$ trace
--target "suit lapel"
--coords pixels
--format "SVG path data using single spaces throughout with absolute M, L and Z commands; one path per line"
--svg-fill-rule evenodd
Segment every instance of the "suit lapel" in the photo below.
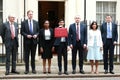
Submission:
M 76 24 L 74 22 L 74 26 L 73 29 L 76 33 Z
M 15 37 L 17 33 L 17 27 L 15 23 L 14 22 L 15 33 Z
M 112 22 L 112 34 L 114 30 L 114 24 Z
M 103 28 L 105 28 L 105 32 L 107 32 L 107 23 L 105 23 L 105 27 Z
M 7 27 L 10 32 L 11 32 L 10 27 L 10 25 L 8 21 L 7 23 Z
M 80 35 L 81 37 L 82 28 L 82 24 L 80 24 Z
M 25 23 L 25 27 L 28 32 L 30 32 L 29 27 L 28 23 L 29 25 L 28 20 L 26 20 Z
M 45 29 L 42 29 L 43 37 L 45 40 Z
M 35 25 L 35 21 L 33 19 L 33 33 L 34 33 L 36 29 Z

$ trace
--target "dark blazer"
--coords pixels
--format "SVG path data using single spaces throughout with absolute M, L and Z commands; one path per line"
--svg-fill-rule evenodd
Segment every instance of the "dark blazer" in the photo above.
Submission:
M 45 29 L 40 29 L 39 36 L 39 46 L 42 47 L 44 46 L 45 42 Z M 50 43 L 51 47 L 53 46 L 54 38 L 54 34 L 53 29 L 50 28 L 51 38 L 50 42 L 52 43 Z
M 11 46 L 11 39 L 12 41 L 11 37 L 11 33 L 10 26 L 9 22 L 5 22 L 7 23 L 3 23 L 1 30 L 1 35 L 3 42 L 7 48 L 10 48 Z M 14 23 L 15 31 L 15 39 L 17 47 L 18 47 L 18 25 L 15 21 Z
M 54 42 L 54 46 L 59 46 L 61 42 L 61 38 L 56 38 Z M 66 36 L 65 40 L 67 41 L 65 42 L 67 47 L 68 43 L 68 38 Z
M 101 32 L 103 43 L 104 45 L 106 43 L 107 35 L 107 23 L 106 22 L 102 24 L 101 28 Z M 114 23 L 112 23 L 112 42 L 117 41 L 118 37 L 117 25 Z
M 71 43 L 74 47 L 76 44 L 76 27 L 75 23 L 74 23 L 70 25 L 69 30 L 68 41 L 69 39 L 69 46 Z M 80 35 L 81 45 L 84 46 L 82 45 L 87 44 L 87 25 L 82 23 L 80 23 Z
M 28 20 L 26 20 L 22 22 L 21 25 L 21 33 L 24 37 L 24 42 L 25 44 L 29 44 L 31 41 L 31 39 L 29 39 L 28 40 L 27 35 L 37 35 L 38 37 L 39 33 L 39 29 L 38 22 L 34 20 L 33 21 L 33 34 L 30 33 L 29 27 Z M 32 39 L 35 45 L 36 44 L 38 43 L 38 38 L 36 39 Z

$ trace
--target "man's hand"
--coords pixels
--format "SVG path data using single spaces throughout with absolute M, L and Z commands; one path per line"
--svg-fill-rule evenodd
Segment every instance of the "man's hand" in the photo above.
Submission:
M 85 45 L 84 43 L 83 48 L 86 49 L 87 47 L 86 43 Z
M 33 38 L 36 39 L 37 37 L 37 35 L 33 35 Z
M 32 35 L 27 35 L 27 38 L 31 39 L 32 37 Z
M 115 40 L 113 44 L 116 45 L 117 43 Z
M 73 45 L 71 43 L 70 48 L 73 49 Z
M 43 48 L 41 46 L 40 51 L 40 53 L 43 53 Z

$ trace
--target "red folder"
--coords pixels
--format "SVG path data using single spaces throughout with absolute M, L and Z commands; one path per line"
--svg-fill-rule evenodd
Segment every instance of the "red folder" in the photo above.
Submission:
M 59 28 L 55 28 L 54 32 L 54 36 L 57 37 L 68 37 L 68 35 L 67 28 L 61 28 L 57 27 Z

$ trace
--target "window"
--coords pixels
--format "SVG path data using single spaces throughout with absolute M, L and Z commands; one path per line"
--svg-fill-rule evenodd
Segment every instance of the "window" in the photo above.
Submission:
M 0 0 L 0 24 L 2 24 L 3 18 L 3 0 Z
M 99 21 L 104 21 L 107 14 L 111 15 L 114 22 L 116 19 L 116 2 L 107 2 L 103 1 L 105 2 L 97 1 L 96 4 L 96 19 L 99 24 L 101 22 Z

